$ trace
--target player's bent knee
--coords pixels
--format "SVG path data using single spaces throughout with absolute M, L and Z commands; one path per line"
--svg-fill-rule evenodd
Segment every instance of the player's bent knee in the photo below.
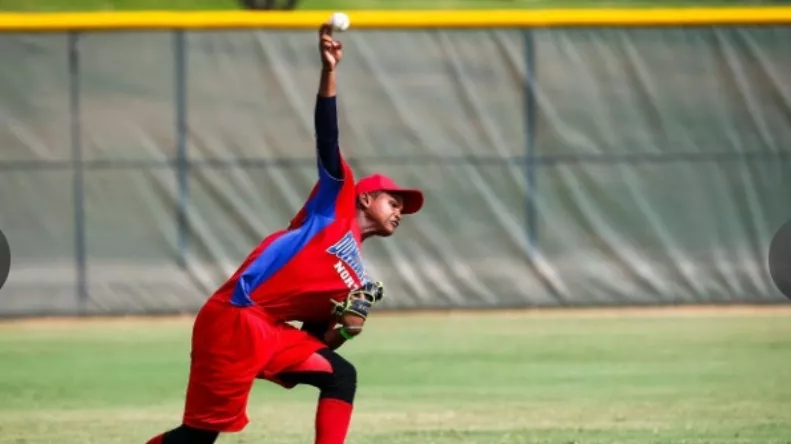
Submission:
M 321 398 L 335 398 L 349 403 L 353 402 L 355 396 L 357 385 L 357 372 L 354 365 L 336 353 L 333 352 L 325 356 L 331 364 L 333 370 L 331 383 L 322 389 L 321 394 Z
M 198 429 L 185 425 L 179 427 L 164 434 L 163 439 L 163 444 L 213 444 L 216 440 L 219 434 L 218 432 Z

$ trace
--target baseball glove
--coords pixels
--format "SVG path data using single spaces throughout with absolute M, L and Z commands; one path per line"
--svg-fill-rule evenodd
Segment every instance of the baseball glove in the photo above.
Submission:
M 335 306 L 332 313 L 337 316 L 342 317 L 347 314 L 352 314 L 367 320 L 370 309 L 384 298 L 384 288 L 382 282 L 367 282 L 361 287 L 350 292 L 345 300 L 341 302 L 335 302 Z

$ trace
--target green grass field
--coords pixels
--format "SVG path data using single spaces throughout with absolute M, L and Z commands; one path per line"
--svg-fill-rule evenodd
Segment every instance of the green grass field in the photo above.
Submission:
M 732 0 L 591 0 L 300 0 L 299 9 L 315 10 L 392 9 L 472 9 L 574 7 L 604 8 L 608 7 L 705 6 L 721 6 L 775 4 L 783 2 L 775 0 L 758 0 L 752 1 Z M 0 0 L 0 10 L 17 11 L 138 10 L 148 9 L 191 10 L 216 10 L 239 9 L 241 4 L 236 0 L 174 0 L 164 3 L 159 0 L 40 0 L 36 1 L 24 0 Z
M 442 315 L 389 315 L 373 318 L 364 336 L 345 347 L 343 354 L 357 364 L 360 375 L 357 409 L 349 439 L 349 444 L 380 444 L 673 443 L 791 443 L 791 311 L 750 314 L 722 312 L 610 312 L 618 315 L 553 312 L 541 314 L 502 313 Z M 27 321 L 0 325 L 0 444 L 38 444 L 143 443 L 152 435 L 178 423 L 188 363 L 189 320 L 96 320 L 88 321 Z M 251 425 L 241 433 L 221 437 L 221 443 L 303 444 L 311 442 L 315 391 L 308 387 L 288 391 L 262 381 L 255 388 L 250 405 Z

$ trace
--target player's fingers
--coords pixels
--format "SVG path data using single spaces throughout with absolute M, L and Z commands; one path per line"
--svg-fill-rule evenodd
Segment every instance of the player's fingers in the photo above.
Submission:
M 331 37 L 333 32 L 333 28 L 331 24 L 328 22 L 323 24 L 322 24 L 320 28 L 319 29 L 319 33 L 322 37 L 329 36 Z
M 331 41 L 329 42 L 322 42 L 321 49 L 327 51 L 340 51 L 343 47 L 342 43 L 340 42 L 335 41 Z
M 331 37 L 327 36 L 323 36 L 320 40 L 320 44 L 324 46 L 325 45 L 332 45 L 333 41 Z

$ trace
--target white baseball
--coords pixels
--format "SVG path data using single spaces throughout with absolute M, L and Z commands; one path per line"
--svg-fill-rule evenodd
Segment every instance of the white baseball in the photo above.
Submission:
M 334 31 L 338 31 L 342 32 L 348 30 L 350 23 L 350 19 L 348 15 L 342 12 L 336 12 L 331 15 L 330 21 Z

